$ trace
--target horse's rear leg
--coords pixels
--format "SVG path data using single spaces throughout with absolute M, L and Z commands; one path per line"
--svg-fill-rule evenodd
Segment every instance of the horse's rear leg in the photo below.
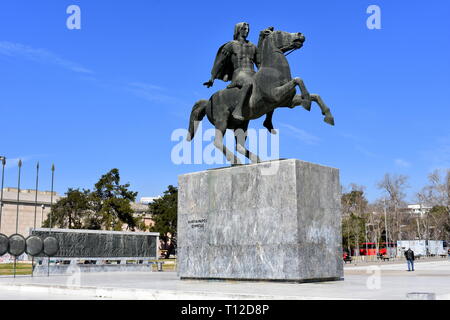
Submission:
M 235 134 L 236 144 L 236 151 L 237 151 L 242 154 L 247 158 L 251 160 L 252 163 L 260 163 L 261 159 L 255 154 L 251 152 L 245 147 L 245 142 L 247 137 L 247 133 L 246 129 L 245 131 L 241 129 L 237 129 L 234 133 Z
M 214 143 L 215 147 L 219 149 L 225 156 L 227 160 L 231 162 L 232 166 L 234 164 L 241 164 L 240 160 L 236 157 L 236 155 L 227 148 L 226 147 L 223 143 L 223 138 L 226 131 L 226 125 L 224 126 L 217 126 L 217 124 L 216 123 L 215 138 Z

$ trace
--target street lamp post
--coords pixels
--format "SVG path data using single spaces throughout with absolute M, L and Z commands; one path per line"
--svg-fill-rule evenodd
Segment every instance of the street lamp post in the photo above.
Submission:
M 367 226 L 373 226 L 373 224 L 371 223 L 365 223 L 365 232 L 366 248 L 366 257 L 368 254 L 368 246 L 367 239 L 368 241 L 367 237 L 368 239 L 367 234 Z
M 437 228 L 434 226 L 429 226 L 429 229 L 432 229 L 433 231 L 434 239 L 435 237 L 435 235 L 434 232 L 435 234 L 434 230 Z M 430 241 L 434 241 L 429 239 L 432 239 L 431 235 L 431 231 L 430 233 L 428 243 L 428 248 L 430 245 Z M 437 255 L 436 249 L 437 251 L 436 244 L 435 247 L 435 254 Z M 432 253 L 430 249 L 430 255 L 434 254 Z
M 51 188 L 51 193 L 50 210 L 50 230 L 52 227 L 52 211 L 53 199 L 54 181 L 54 177 L 55 167 L 53 163 L 51 169 L 52 173 Z
M 19 159 L 18 164 L 18 180 L 17 197 L 17 201 L 16 220 L 16 232 L 14 233 L 18 234 L 18 230 L 19 212 L 19 208 L 20 194 L 20 190 L 21 172 L 22 163 L 21 159 Z M 16 276 L 16 266 L 17 258 L 18 257 L 14 256 L 14 279 Z
M 2 165 L 2 176 L 1 181 L 0 200 L 0 233 L 1 231 L 2 218 L 3 202 L 3 197 L 4 179 L 4 171 L 6 163 L 6 157 L 2 156 L 0 156 L 0 158 Z
M 402 227 L 406 227 L 408 225 L 400 225 L 399 228 L 399 241 L 402 241 Z M 398 247 L 397 250 L 398 252 Z
M 44 216 L 43 211 L 44 213 L 45 206 L 43 203 L 41 206 L 41 227 L 43 227 Z
M 367 256 L 368 251 L 367 236 L 367 224 L 365 224 L 365 248 L 366 248 L 365 252 L 365 256 Z
M 386 244 L 389 251 L 389 243 L 388 230 L 387 217 L 386 202 L 386 198 L 384 198 L 384 210 L 385 226 L 385 236 Z M 390 251 L 389 254 L 390 256 Z
M 437 238 L 435 236 L 435 232 L 434 231 L 436 227 L 434 226 L 428 226 L 430 227 L 428 228 L 433 230 L 433 232 L 430 232 L 429 239 L 432 239 L 431 235 L 434 235 L 434 238 Z
M 52 171 L 51 190 L 51 194 L 50 209 L 50 213 L 49 211 L 50 217 L 49 216 L 50 225 L 50 230 L 49 234 L 51 235 L 52 223 L 52 212 L 53 198 L 54 180 L 54 174 L 55 168 L 54 164 L 52 164 L 51 171 Z M 50 256 L 48 257 L 47 272 L 47 276 L 49 276 L 50 266 Z
M 36 168 L 36 179 L 35 202 L 34 219 L 34 229 L 36 229 L 37 211 L 37 204 L 38 194 L 39 176 L 39 163 L 38 161 Z
M 18 229 L 19 211 L 20 191 L 21 173 L 22 162 L 19 158 L 18 165 L 18 181 L 17 198 L 17 202 L 16 219 L 16 234 L 18 233 Z
M 400 228 L 408 226 L 406 225 L 400 225 L 399 228 L 400 230 L 399 235 L 399 239 L 401 242 L 402 238 L 402 229 Z
M 39 162 L 37 162 L 36 171 L 36 178 L 35 195 L 35 199 L 34 218 L 34 230 L 36 229 L 37 215 L 37 203 L 38 197 L 39 179 Z M 32 256 L 32 270 L 34 270 L 34 256 Z M 34 274 L 32 271 L 32 276 L 33 278 Z

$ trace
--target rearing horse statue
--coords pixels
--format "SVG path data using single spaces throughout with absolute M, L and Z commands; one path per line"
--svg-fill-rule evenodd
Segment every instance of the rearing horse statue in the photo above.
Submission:
M 260 32 L 258 47 L 261 57 L 261 64 L 259 69 L 253 77 L 253 89 L 251 94 L 245 102 L 242 110 L 243 120 L 238 120 L 231 115 L 239 100 L 240 88 L 223 89 L 213 94 L 209 100 L 200 100 L 195 103 L 190 116 L 189 131 L 186 141 L 192 141 L 199 123 L 206 115 L 209 121 L 214 125 L 216 130 L 214 144 L 232 164 L 240 164 L 240 160 L 223 143 L 223 138 L 227 129 L 234 130 L 236 139 L 236 150 L 254 163 L 261 162 L 260 157 L 246 149 L 245 140 L 249 122 L 260 117 L 277 108 L 284 107 L 293 108 L 300 105 L 310 112 L 312 101 L 317 102 L 324 116 L 324 122 L 334 126 L 334 119 L 329 109 L 319 95 L 309 93 L 301 79 L 297 77 L 292 79 L 289 65 L 285 53 L 300 49 L 305 41 L 304 35 L 300 33 L 290 33 L 282 31 L 275 31 L 271 27 Z M 301 94 L 296 94 L 296 85 L 300 88 Z M 243 136 L 239 137 L 240 132 Z

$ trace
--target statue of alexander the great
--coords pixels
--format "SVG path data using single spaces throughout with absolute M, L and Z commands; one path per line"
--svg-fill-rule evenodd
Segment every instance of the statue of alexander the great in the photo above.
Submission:
M 250 121 L 266 115 L 264 126 L 272 132 L 271 116 L 276 108 L 301 106 L 309 112 L 311 108 L 311 103 L 315 102 L 320 108 L 327 124 L 334 125 L 334 119 L 330 110 L 318 94 L 310 94 L 303 81 L 298 77 L 292 78 L 290 67 L 286 55 L 303 47 L 305 36 L 300 32 L 290 33 L 269 27 L 261 31 L 257 47 L 247 40 L 249 29 L 248 23 L 239 23 L 235 26 L 234 39 L 221 47 L 217 54 L 211 74 L 211 79 L 203 85 L 212 86 L 215 79 L 232 82 L 227 88 L 216 92 L 207 100 L 203 98 L 194 104 L 190 116 L 188 134 L 186 138 L 189 142 L 193 139 L 199 124 L 206 116 L 216 129 L 214 144 L 232 164 L 241 164 L 235 153 L 225 147 L 223 138 L 228 129 L 233 130 L 236 138 L 236 150 L 254 163 L 262 162 L 257 154 L 247 149 L 245 145 L 248 127 Z M 258 66 L 258 72 L 254 71 L 254 65 Z M 296 87 L 301 90 L 297 93 Z

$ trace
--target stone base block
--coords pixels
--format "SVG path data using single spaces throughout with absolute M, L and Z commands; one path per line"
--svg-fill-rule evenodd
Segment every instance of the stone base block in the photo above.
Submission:
M 37 265 L 33 271 L 33 275 L 37 276 L 48 275 L 46 274 L 55 275 L 70 275 L 78 273 L 84 273 L 107 272 L 150 272 L 158 269 L 155 264 L 133 264 L 125 265 L 121 264 L 113 265 L 114 264 L 108 265 L 50 265 L 50 271 L 46 264 L 43 265 Z
M 293 281 L 299 282 L 339 280 L 343 278 L 343 268 L 341 238 L 340 186 L 338 169 L 323 166 L 294 159 L 287 159 L 256 164 L 237 166 L 187 174 L 179 176 L 178 213 L 178 274 L 183 279 L 215 279 Z

